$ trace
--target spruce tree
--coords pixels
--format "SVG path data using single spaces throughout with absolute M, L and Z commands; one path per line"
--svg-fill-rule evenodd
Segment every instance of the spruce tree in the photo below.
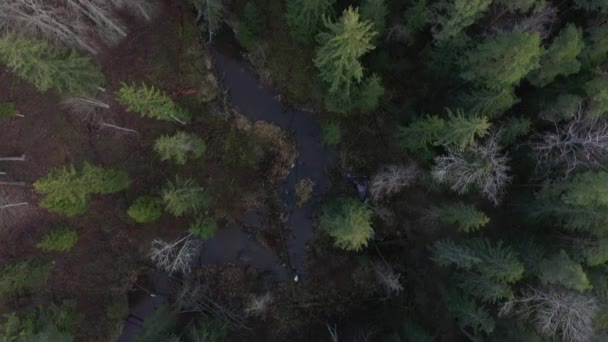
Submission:
M 461 328 L 471 328 L 476 335 L 481 332 L 489 334 L 493 332 L 495 327 L 495 322 L 491 315 L 485 307 L 478 305 L 476 301 L 463 293 L 455 289 L 449 289 L 442 292 L 446 302 L 448 310 L 456 319 Z
M 214 236 L 217 230 L 217 225 L 215 221 L 211 218 L 198 217 L 189 227 L 189 233 L 200 238 L 204 240 L 208 240 Z
M 459 150 L 464 150 L 465 148 L 474 144 L 476 138 L 487 135 L 491 126 L 490 122 L 484 117 L 466 117 L 462 111 L 458 110 L 455 114 L 448 109 L 448 120 L 442 131 L 434 142 L 435 145 L 452 146 Z
M 516 104 L 520 102 L 520 100 L 515 93 L 514 87 L 506 87 L 500 90 L 494 90 L 483 88 L 477 88 L 459 95 L 457 99 L 457 107 L 463 108 L 466 112 L 475 113 L 492 118 L 500 116 Z
M 325 22 L 327 31 L 319 34 L 318 39 L 320 46 L 315 57 L 314 62 L 320 73 L 320 78 L 329 85 L 329 92 L 327 96 L 331 98 L 331 103 L 341 103 L 347 106 L 351 106 L 352 97 L 356 88 L 363 79 L 364 75 L 364 69 L 360 61 L 361 57 L 374 48 L 371 41 L 376 34 L 373 30 L 371 22 L 361 20 L 357 9 L 350 7 L 343 12 L 342 17 L 336 22 Z
M 167 211 L 177 217 L 198 212 L 209 205 L 210 199 L 204 188 L 200 186 L 192 179 L 184 179 L 176 177 L 175 181 L 169 181 L 163 190 L 161 195 Z
M 549 258 L 542 261 L 539 266 L 540 271 L 539 278 L 543 284 L 558 284 L 570 289 L 574 289 L 582 292 L 591 288 L 591 285 L 589 280 L 581 265 L 573 261 L 565 251 L 561 250 L 559 253 L 554 255 Z
M 333 7 L 336 1 L 334 0 L 287 0 L 287 21 L 292 37 L 302 43 L 309 44 L 313 42 L 316 35 L 322 28 L 324 18 L 332 17 L 333 11 Z
M 582 59 L 587 68 L 591 68 L 597 66 L 603 62 L 608 58 L 608 25 L 602 25 L 600 26 L 595 26 L 591 29 L 591 33 L 582 55 Z
M 428 146 L 435 143 L 439 137 L 444 131 L 445 125 L 445 121 L 437 116 L 426 116 L 425 118 L 419 119 L 413 122 L 407 126 L 403 126 L 399 128 L 397 137 L 400 147 L 406 151 L 413 154 L 422 159 L 428 159 L 432 158 L 432 154 Z
M 356 199 L 348 198 L 343 198 L 329 203 L 324 206 L 322 215 L 320 221 L 321 228 L 334 238 L 336 246 L 348 251 L 357 251 L 366 246 L 373 235 L 372 222 L 371 223 L 372 211 Z
M 215 33 L 219 30 L 223 16 L 222 9 L 223 11 L 223 5 L 221 0 L 190 0 L 196 8 L 197 14 L 197 22 L 203 20 L 207 31 L 208 37 L 208 42 L 211 42 Z
M 482 212 L 476 209 L 474 205 L 466 204 L 462 202 L 456 202 L 456 203 L 439 206 L 430 210 L 430 217 L 437 221 L 447 224 L 456 226 L 460 232 L 474 232 L 480 229 L 489 223 L 490 219 Z
M 48 251 L 67 252 L 71 250 L 74 246 L 78 240 L 78 236 L 77 232 L 72 229 L 68 227 L 64 227 L 52 230 L 46 234 L 43 238 L 36 246 L 38 248 L 44 251 Z
M 442 0 L 434 5 L 432 22 L 436 27 L 433 32 L 434 38 L 439 42 L 443 42 L 460 35 L 462 31 L 471 25 L 488 9 L 493 0 Z
M 378 36 L 382 36 L 386 28 L 386 17 L 388 13 L 387 5 L 384 0 L 363 0 L 360 10 L 361 12 L 361 17 L 372 22 L 374 31 L 378 32 Z
M 574 24 L 569 24 L 560 31 L 559 35 L 555 38 L 547 51 L 541 59 L 539 69 L 530 74 L 530 81 L 535 85 L 539 87 L 543 87 L 552 82 L 558 76 L 566 76 L 580 72 L 581 64 L 577 58 L 584 47 L 582 30 L 578 29 Z
M 599 76 L 599 77 L 593 79 L 585 84 L 584 88 L 587 95 L 590 99 L 589 104 L 589 110 L 593 116 L 598 117 L 604 115 L 608 112 L 608 77 Z
M 539 5 L 544 5 L 544 0 L 496 0 L 497 3 L 505 7 L 509 12 L 514 13 L 518 12 L 521 13 L 525 13 L 531 10 L 534 6 Z
M 138 223 L 150 223 L 158 220 L 162 215 L 162 201 L 157 198 L 146 196 L 138 197 L 135 202 L 129 207 L 127 214 L 134 220 Z
M 103 76 L 89 58 L 81 56 L 74 50 L 62 50 L 54 47 L 43 41 L 25 39 L 13 33 L 6 33 L 0 37 L 0 62 L 12 70 L 15 74 L 34 85 L 39 91 L 43 92 L 52 89 L 62 94 L 77 95 L 84 95 L 94 93 L 103 82 Z
M 592 12 L 597 12 L 608 13 L 608 1 L 604 0 L 574 0 L 575 6 L 581 9 L 583 9 Z
M 202 157 L 206 150 L 206 145 L 202 139 L 194 134 L 190 134 L 183 132 L 178 132 L 172 136 L 164 135 L 157 139 L 154 145 L 154 149 L 163 161 L 171 160 L 180 165 L 184 165 L 189 158 L 198 159 Z
M 462 78 L 480 86 L 495 90 L 501 90 L 512 85 L 516 85 L 530 72 L 538 68 L 540 64 L 540 59 L 543 52 L 539 33 L 526 33 L 516 29 L 511 32 L 501 34 L 497 37 L 480 43 L 473 49 L 467 52 L 460 60 L 460 64 L 464 71 L 460 74 Z
M 136 112 L 143 116 L 165 121 L 176 121 L 181 124 L 185 124 L 189 122 L 191 118 L 191 114 L 181 108 L 170 98 L 154 87 L 143 84 L 141 86 L 129 85 L 123 83 L 117 94 L 117 98 L 118 102 L 127 107 L 127 111 Z

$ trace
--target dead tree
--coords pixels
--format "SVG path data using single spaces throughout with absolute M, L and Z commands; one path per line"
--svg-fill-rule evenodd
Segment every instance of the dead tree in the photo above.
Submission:
M 387 296 L 397 296 L 403 291 L 403 287 L 400 282 L 401 275 L 395 272 L 391 266 L 385 263 L 381 262 L 382 263 L 372 263 L 377 279 L 384 289 Z
M 0 162 L 5 161 L 22 162 L 26 161 L 26 156 L 24 153 L 23 155 L 15 157 L 0 157 Z
M 270 306 L 273 302 L 273 298 L 270 292 L 268 292 L 263 295 L 259 296 L 253 296 L 247 306 L 244 310 L 245 314 L 249 316 L 260 317 L 262 316 L 269 310 Z
M 554 124 L 554 129 L 541 134 L 536 135 L 530 145 L 532 149 L 532 155 L 536 162 L 536 171 L 542 176 L 557 169 L 566 176 L 576 170 L 583 169 L 603 169 L 608 161 L 608 122 L 604 119 L 590 118 L 580 110 L 571 121 L 562 125 Z
M 501 316 L 514 316 L 524 321 L 532 323 L 540 334 L 550 339 L 557 339 L 569 342 L 581 342 L 588 341 L 593 334 L 593 319 L 599 309 L 599 305 L 595 297 L 591 295 L 561 288 L 531 288 L 522 292 L 521 296 L 510 300 L 504 303 L 500 311 Z
M 180 274 L 185 275 L 191 273 L 191 265 L 193 261 L 199 254 L 201 245 L 199 241 L 192 239 L 191 234 L 172 242 L 168 242 L 158 239 L 153 240 L 150 254 L 150 258 L 157 268 L 168 273 L 170 275 Z
M 14 224 L 20 220 L 27 213 L 25 209 L 29 206 L 28 202 L 24 200 L 22 192 L 9 191 L 0 191 L 0 227 L 5 228 Z
M 414 163 L 409 165 L 389 165 L 382 168 L 373 176 L 370 182 L 370 195 L 373 200 L 377 202 L 384 198 L 392 196 L 398 193 L 406 187 L 411 185 L 416 179 L 420 172 L 419 168 Z

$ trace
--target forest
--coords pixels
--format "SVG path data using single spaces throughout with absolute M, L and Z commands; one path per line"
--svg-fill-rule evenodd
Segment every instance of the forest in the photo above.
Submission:
M 608 342 L 608 0 L 0 0 L 0 342 L 218 342 L 241 341 L 421 342 Z

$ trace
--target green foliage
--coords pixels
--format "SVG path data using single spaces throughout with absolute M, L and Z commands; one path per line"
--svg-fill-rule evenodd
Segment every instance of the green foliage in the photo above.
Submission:
M 590 99 L 589 105 L 589 109 L 593 115 L 597 117 L 605 114 L 608 110 L 608 77 L 598 77 L 584 84 L 585 91 Z
M 585 245 L 581 247 L 581 251 L 587 265 L 590 266 L 596 266 L 604 264 L 608 261 L 608 238 L 603 238 Z
M 539 278 L 543 284 L 559 284 L 567 288 L 583 291 L 590 289 L 591 285 L 589 280 L 581 265 L 573 261 L 564 250 L 561 250 L 559 254 L 555 254 L 549 258 L 542 261 L 539 266 L 540 271 Z
M 416 323 L 408 319 L 403 325 L 400 332 L 400 338 L 402 342 L 435 342 L 435 338 L 428 333 Z
M 163 135 L 155 141 L 154 148 L 155 152 L 160 156 L 161 160 L 165 161 L 170 160 L 180 165 L 184 165 L 189 158 L 198 159 L 202 157 L 206 151 L 206 144 L 202 139 L 194 134 L 190 134 L 183 132 L 179 132 L 171 136 Z
M 445 129 L 445 121 L 437 116 L 427 116 L 423 119 L 420 119 L 413 122 L 407 126 L 399 128 L 398 134 L 397 138 L 402 149 L 417 156 L 422 159 L 428 159 L 432 158 L 432 154 L 428 146 L 435 143 L 444 131 Z
M 531 131 L 531 127 L 532 123 L 528 118 L 520 117 L 509 117 L 502 125 L 499 137 L 499 142 L 501 146 L 507 146 L 515 142 L 519 138 L 526 135 Z
M 324 18 L 330 17 L 333 13 L 333 7 L 336 1 L 334 0 L 287 0 L 287 21 L 292 37 L 296 40 L 302 43 L 309 44 L 313 42 L 316 35 L 322 27 Z
M 446 41 L 456 36 L 460 35 L 462 31 L 474 23 L 489 7 L 493 0 L 442 0 L 434 5 L 434 11 L 432 21 L 436 27 L 433 31 L 434 38 L 439 42 Z
M 354 102 L 354 107 L 364 113 L 374 111 L 378 106 L 381 98 L 384 94 L 384 88 L 382 84 L 382 79 L 375 74 L 365 79 L 355 93 L 359 94 Z
M 592 12 L 597 12 L 608 13 L 608 1 L 604 0 L 575 0 L 574 2 L 576 7 Z
M 477 252 L 466 245 L 462 244 L 458 244 L 453 241 L 448 239 L 449 240 L 443 240 L 435 241 L 431 249 L 433 256 L 433 261 L 441 266 L 448 266 L 453 265 L 461 269 L 470 269 L 475 265 L 482 261 Z
M 162 201 L 158 198 L 146 196 L 138 197 L 135 202 L 128 208 L 127 214 L 134 220 L 138 223 L 149 223 L 157 221 L 162 215 Z
M 519 84 L 520 80 L 533 70 L 539 67 L 542 52 L 540 33 L 527 33 L 517 30 L 499 35 L 494 39 L 479 43 L 475 48 L 467 52 L 460 60 L 460 64 L 464 71 L 460 74 L 462 78 L 480 86 L 495 90 L 502 90 L 507 87 Z
M 237 33 L 237 38 L 242 45 L 247 49 L 252 50 L 264 31 L 264 27 L 265 19 L 263 14 L 253 1 L 248 1 L 244 7 L 239 19 L 239 29 Z
M 20 77 L 31 83 L 41 92 L 53 89 L 62 94 L 83 95 L 93 93 L 103 82 L 103 76 L 89 58 L 80 56 L 75 50 L 66 51 L 55 48 L 43 41 L 29 40 L 12 33 L 8 33 L 0 37 L 0 63 L 4 64 Z
M 509 12 L 514 13 L 518 12 L 523 13 L 530 11 L 533 7 L 537 6 L 544 5 L 545 0 L 497 0 L 497 4 L 498 3 L 504 6 Z
M 585 47 L 585 50 L 583 54 L 583 58 L 586 65 L 591 67 L 596 66 L 600 64 L 606 60 L 608 56 L 608 25 L 602 25 L 593 27 L 590 35 L 589 40 Z
M 7 321 L 0 325 L 0 334 L 3 342 L 40 342 L 44 341 L 53 342 L 70 342 L 74 341 L 73 335 L 77 328 L 80 318 L 76 307 L 76 303 L 72 301 L 64 301 L 60 306 L 53 303 L 28 310 L 24 315 L 19 316 L 14 313 L 8 316 Z
M 573 74 L 578 73 L 581 67 L 581 63 L 577 59 L 578 55 L 583 51 L 584 46 L 582 30 L 578 29 L 574 24 L 569 24 L 560 31 L 559 35 L 555 38 L 547 51 L 542 57 L 540 61 L 540 69 L 530 74 L 530 78 L 531 83 L 539 87 L 543 87 L 552 82 L 558 76 L 567 76 Z
M 43 238 L 42 241 L 37 244 L 36 247 L 45 251 L 50 251 L 67 252 L 71 250 L 74 246 L 78 240 L 78 236 L 77 232 L 67 227 L 62 227 L 64 228 L 55 229 L 46 234 Z
M 466 204 L 462 202 L 456 202 L 458 203 L 448 204 L 431 209 L 431 216 L 437 220 L 443 223 L 457 226 L 459 231 L 466 232 L 475 232 L 489 223 L 490 219 L 482 212 L 476 209 L 474 205 Z
M 196 183 L 193 179 L 183 179 L 176 177 L 175 181 L 169 181 L 162 192 L 162 199 L 165 205 L 166 210 L 175 216 L 182 216 L 185 214 L 196 213 L 209 205 L 210 201 L 209 195 L 205 192 L 203 188 Z
M 186 338 L 184 342 L 224 342 L 227 340 L 228 330 L 225 324 L 221 322 L 213 320 L 212 321 L 208 321 L 199 320 L 189 328 L 186 332 Z
M 199 217 L 189 226 L 189 232 L 194 235 L 204 240 L 208 240 L 214 236 L 217 230 L 217 225 L 214 219 L 208 218 Z
M 459 325 L 463 328 L 471 328 L 475 333 L 484 332 L 488 334 L 492 333 L 495 327 L 495 321 L 485 307 L 479 306 L 476 302 L 459 291 L 452 290 L 444 291 L 444 297 L 449 311 L 457 320 Z
M 338 123 L 330 123 L 322 126 L 322 136 L 323 142 L 327 145 L 331 146 L 336 145 L 340 143 L 342 138 L 342 129 Z
M 125 172 L 100 168 L 86 162 L 80 172 L 72 165 L 59 170 L 53 170 L 45 177 L 36 181 L 33 186 L 37 192 L 45 196 L 40 205 L 50 211 L 68 216 L 74 216 L 82 214 L 86 211 L 90 200 L 93 194 L 106 194 L 118 192 L 127 188 L 130 182 L 128 176 Z
M 435 145 L 452 146 L 459 150 L 463 150 L 474 143 L 477 137 L 482 137 L 488 134 L 491 124 L 486 117 L 466 117 L 462 111 L 458 110 L 455 114 L 448 109 L 448 113 L 449 119 L 434 143 Z
M 14 103 L 0 103 L 0 118 L 11 118 L 17 116 L 17 111 L 15 106 Z
M 406 28 L 410 35 L 411 36 L 423 30 L 428 24 L 431 19 L 431 15 L 432 13 L 428 4 L 428 0 L 414 0 L 413 4 L 405 11 L 404 18 Z
M 23 261 L 18 263 L 5 265 L 0 271 L 0 295 L 4 295 L 19 292 L 26 290 L 33 290 L 45 284 L 54 266 L 52 262 Z
M 362 81 L 364 69 L 359 59 L 365 54 L 374 48 L 371 41 L 376 34 L 372 28 L 372 23 L 360 20 L 358 10 L 350 7 L 343 12 L 342 17 L 336 22 L 325 22 L 327 31 L 318 34 L 318 41 L 320 45 L 315 58 L 314 63 L 319 70 L 321 79 L 329 85 L 329 96 L 344 99 L 350 99 L 352 88 Z
M 371 21 L 373 24 L 373 29 L 381 36 L 386 29 L 386 17 L 388 13 L 388 9 L 385 0 L 363 0 L 360 10 L 362 18 Z
M 178 323 L 176 314 L 174 313 L 169 305 L 163 305 L 155 311 L 152 315 L 145 320 L 141 332 L 135 337 L 134 342 L 161 342 L 169 341 L 173 329 L 175 329 Z
M 561 94 L 554 100 L 546 106 L 547 108 L 541 113 L 543 118 L 549 120 L 556 122 L 572 119 L 576 113 L 578 113 L 580 106 L 583 101 L 581 97 L 573 94 L 564 93 L 566 94 Z
M 356 199 L 350 198 L 342 198 L 327 204 L 323 208 L 323 213 L 320 220 L 320 227 L 330 235 L 335 238 L 335 245 L 338 247 L 348 251 L 357 251 L 367 246 L 368 241 L 373 237 L 372 221 L 372 211 L 366 206 Z
M 128 112 L 129 111 L 138 113 L 144 117 L 147 117 L 165 121 L 176 121 L 182 124 L 186 124 L 191 120 L 191 114 L 181 108 L 169 97 L 153 86 L 150 87 L 143 83 L 139 86 L 134 85 L 130 85 L 123 83 L 117 94 L 117 98 L 118 102 L 127 107 Z
M 490 117 L 497 117 L 501 115 L 511 108 L 511 107 L 520 102 L 520 100 L 515 94 L 514 87 L 506 87 L 500 90 L 480 89 L 476 89 L 469 93 L 466 93 L 458 97 L 458 102 L 460 107 L 464 108 L 467 112 L 474 113 Z
M 208 42 L 211 42 L 214 34 L 218 31 L 221 25 L 223 15 L 222 8 L 223 10 L 222 0 L 190 0 L 193 5 L 194 5 L 197 12 L 197 22 L 204 21 L 206 25 L 206 29 L 208 34 Z

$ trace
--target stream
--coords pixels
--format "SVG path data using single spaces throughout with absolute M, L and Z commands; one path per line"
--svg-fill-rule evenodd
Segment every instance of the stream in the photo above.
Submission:
M 322 131 L 320 125 L 312 112 L 286 108 L 280 101 L 280 96 L 277 92 L 261 83 L 251 66 L 245 61 L 232 34 L 226 32 L 217 38 L 211 52 L 216 72 L 224 87 L 228 91 L 231 102 L 234 108 L 253 122 L 261 120 L 272 123 L 285 131 L 292 137 L 297 149 L 297 159 L 282 187 L 281 196 L 284 211 L 288 214 L 284 239 L 287 261 L 280 258 L 278 252 L 262 245 L 253 235 L 246 231 L 262 230 L 269 220 L 270 211 L 266 208 L 259 208 L 251 210 L 244 215 L 238 223 L 232 223 L 219 230 L 214 237 L 204 243 L 199 260 L 200 265 L 248 265 L 263 273 L 270 273 L 274 282 L 282 282 L 300 280 L 306 276 L 305 269 L 308 242 L 313 238 L 313 227 L 320 208 L 321 197 L 328 189 L 330 184 L 327 171 L 335 167 L 335 152 L 322 143 Z M 132 341 L 141 328 L 144 319 L 153 313 L 167 299 L 162 295 L 167 292 L 166 278 L 157 274 L 147 274 L 146 278 L 152 292 L 159 295 L 152 296 L 147 293 L 140 293 L 135 304 L 130 307 L 130 313 L 119 341 L 123 342 Z M 297 182 L 307 178 L 315 183 L 313 197 L 303 206 L 297 207 L 294 188 Z

